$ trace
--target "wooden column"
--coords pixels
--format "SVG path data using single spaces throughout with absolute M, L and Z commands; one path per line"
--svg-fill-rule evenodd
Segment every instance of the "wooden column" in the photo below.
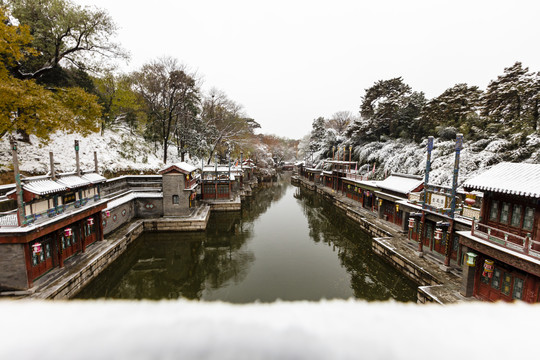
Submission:
M 86 217 L 82 223 L 82 226 L 80 226 L 80 230 L 82 227 L 81 234 L 81 252 L 84 253 L 85 253 L 86 249 L 86 234 L 85 230 L 86 224 Z
M 103 213 L 101 210 L 97 215 L 98 220 L 97 220 L 99 223 L 97 227 L 96 228 L 96 232 L 97 230 L 96 236 L 98 241 L 102 241 L 104 239 L 103 222 L 102 217 Z

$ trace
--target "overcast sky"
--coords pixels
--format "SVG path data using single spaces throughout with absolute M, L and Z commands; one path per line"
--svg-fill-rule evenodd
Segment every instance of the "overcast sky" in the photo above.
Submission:
M 337 111 L 358 112 L 364 90 L 377 81 L 400 76 L 416 91 L 423 91 L 428 98 L 435 97 L 454 84 L 464 82 L 485 89 L 488 83 L 517 61 L 535 71 L 540 71 L 540 27 L 538 23 L 540 0 L 477 1 L 473 0 L 391 0 L 353 1 L 275 0 L 271 1 L 239 0 L 76 0 L 76 3 L 107 9 L 119 28 L 118 40 L 131 54 L 131 62 L 124 67 L 125 71 L 135 70 L 148 61 L 164 56 L 173 56 L 203 77 L 203 91 L 215 87 L 223 91 L 234 101 L 243 105 L 247 114 L 262 125 L 261 132 L 291 138 L 300 138 L 309 133 L 313 119 L 319 116 L 329 117 Z

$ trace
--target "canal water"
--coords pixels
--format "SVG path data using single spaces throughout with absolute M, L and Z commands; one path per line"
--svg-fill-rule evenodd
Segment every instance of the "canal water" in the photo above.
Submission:
M 84 299 L 108 298 L 119 299 L 169 299 L 181 298 L 205 300 L 220 300 L 234 303 L 269 302 L 279 300 L 308 300 L 357 298 L 372 301 L 379 300 L 416 301 L 416 285 L 371 252 L 371 238 L 334 206 L 311 192 L 291 185 L 289 177 L 284 177 L 254 192 L 254 196 L 243 204 L 242 212 L 212 213 L 207 231 L 188 233 L 146 233 L 129 246 L 126 252 L 79 293 L 77 298 Z

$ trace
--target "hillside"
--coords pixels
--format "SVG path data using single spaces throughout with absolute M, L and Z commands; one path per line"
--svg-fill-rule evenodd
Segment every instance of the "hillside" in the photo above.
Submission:
M 425 170 L 427 150 L 427 139 L 419 144 L 403 140 L 389 140 L 385 142 L 370 142 L 354 148 L 353 155 L 353 160 L 358 160 L 361 165 L 359 172 L 362 176 L 369 174 L 371 178 L 383 179 L 385 174 L 395 172 L 418 175 L 424 175 Z M 518 138 L 508 140 L 496 137 L 474 141 L 469 141 L 465 139 L 460 159 L 459 183 L 484 171 L 497 163 L 505 161 L 516 162 L 527 162 L 536 163 L 540 161 L 540 136 L 533 134 L 522 139 Z M 444 185 L 451 185 L 455 155 L 454 148 L 456 140 L 449 140 L 435 139 L 432 155 L 432 170 L 430 174 L 430 183 Z M 375 163 L 375 177 L 371 174 Z
M 120 174 L 153 174 L 163 167 L 161 146 L 155 146 L 145 141 L 140 135 L 132 134 L 126 129 L 106 130 L 102 137 L 98 132 L 86 137 L 75 134 L 56 133 L 47 144 L 34 137 L 31 138 L 31 144 L 20 142 L 19 147 L 20 168 L 23 173 L 31 175 L 46 174 L 49 170 L 49 151 L 53 151 L 57 170 L 61 172 L 69 172 L 75 170 L 74 139 L 80 139 L 80 159 L 82 169 L 93 169 L 93 152 L 97 150 L 99 171 L 109 177 Z M 358 174 L 367 176 L 371 179 L 381 179 L 392 172 L 420 175 L 424 175 L 426 156 L 426 139 L 420 144 L 401 139 L 371 142 L 354 147 L 352 159 L 359 162 Z M 540 135 L 534 134 L 524 138 L 506 139 L 495 137 L 473 141 L 465 140 L 460 159 L 459 183 L 502 161 L 523 162 L 540 162 Z M 436 184 L 450 185 L 455 155 L 454 150 L 454 140 L 435 139 L 435 144 L 432 156 L 432 169 L 429 182 Z M 7 138 L 3 138 L 0 143 L 0 171 L 7 174 L 3 180 L 4 183 L 12 183 L 11 152 Z M 175 148 L 169 148 L 169 163 L 180 161 Z M 200 160 L 195 158 L 186 160 L 198 166 Z M 375 174 L 372 173 L 375 163 Z
M 69 172 L 75 170 L 75 161 L 74 140 L 80 139 L 80 161 L 82 169 L 94 169 L 94 159 L 93 152 L 97 150 L 99 171 L 106 175 L 126 173 L 155 173 L 163 166 L 161 145 L 154 148 L 153 144 L 147 143 L 141 136 L 132 134 L 128 130 L 120 129 L 115 131 L 106 130 L 102 137 L 99 132 L 83 138 L 80 134 L 67 134 L 58 132 L 51 136 L 51 140 L 47 144 L 32 136 L 30 144 L 19 141 L 19 160 L 21 172 L 34 175 L 45 174 L 49 171 L 49 152 L 53 151 L 57 172 Z M 0 143 L 0 170 L 4 172 L 12 170 L 12 157 L 8 140 L 5 136 Z M 173 147 L 169 152 L 169 162 L 179 161 L 175 150 Z

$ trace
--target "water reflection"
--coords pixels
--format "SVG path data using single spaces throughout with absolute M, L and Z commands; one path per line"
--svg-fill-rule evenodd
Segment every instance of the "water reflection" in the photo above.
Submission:
M 144 234 L 113 264 L 82 291 L 77 298 L 161 299 L 182 297 L 190 299 L 219 300 L 241 303 L 257 301 L 294 300 L 318 300 L 322 298 L 342 298 L 355 297 L 368 300 L 385 300 L 391 298 L 402 301 L 415 301 L 416 287 L 371 252 L 370 238 L 330 204 L 308 191 L 291 186 L 288 177 L 270 184 L 255 192 L 253 198 L 244 203 L 241 212 L 212 214 L 207 232 Z
M 294 194 L 308 220 L 310 237 L 316 242 L 322 242 L 338 252 L 338 256 L 343 266 L 351 276 L 351 287 L 356 298 L 371 300 L 386 300 L 391 298 L 402 301 L 416 301 L 416 285 L 392 268 L 371 251 L 371 238 L 359 228 L 357 224 L 345 216 L 345 214 L 327 201 L 315 195 L 310 191 L 299 187 Z

